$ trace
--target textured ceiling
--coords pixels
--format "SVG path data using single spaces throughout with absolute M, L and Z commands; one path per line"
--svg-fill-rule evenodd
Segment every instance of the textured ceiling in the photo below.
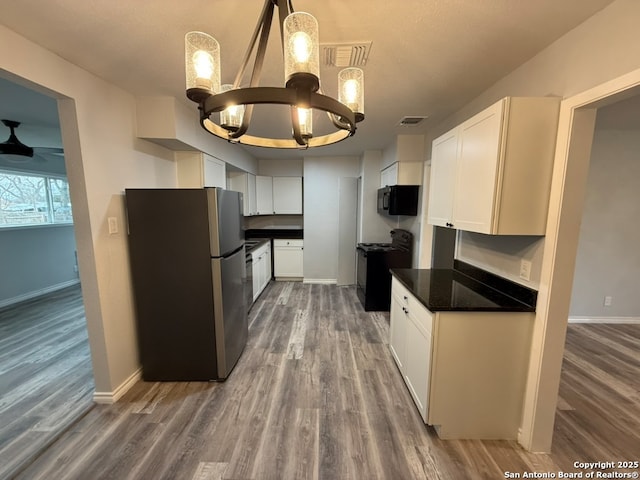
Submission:
M 366 117 L 353 138 L 333 146 L 307 151 L 304 155 L 359 155 L 363 150 L 385 148 L 398 133 L 419 133 L 438 123 L 555 40 L 613 1 L 611 0 L 405 0 L 401 2 L 374 0 L 325 0 L 321 2 L 294 0 L 295 10 L 311 12 L 319 21 L 321 43 L 372 42 L 369 60 L 364 68 Z M 184 96 L 183 38 L 187 31 L 200 30 L 212 34 L 221 43 L 223 83 L 232 83 L 263 4 L 262 0 L 180 0 L 99 1 L 95 0 L 0 0 L 3 24 L 75 64 L 135 94 L 175 96 L 197 110 Z M 279 86 L 283 83 L 282 62 L 276 37 L 272 35 L 262 82 L 264 86 Z M 322 87 L 326 94 L 335 95 L 337 68 L 323 67 L 321 71 Z M 262 149 L 249 149 L 258 158 L 300 156 L 299 152 L 285 152 Z M 397 127 L 399 120 L 405 115 L 430 116 L 418 127 Z M 257 116 L 254 128 L 266 128 L 274 123 L 270 113 Z

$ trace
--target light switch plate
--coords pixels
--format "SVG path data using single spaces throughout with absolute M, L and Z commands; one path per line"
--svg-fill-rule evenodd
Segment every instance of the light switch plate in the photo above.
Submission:
M 108 232 L 110 235 L 117 234 L 118 232 L 118 226 L 117 217 L 108 217 Z

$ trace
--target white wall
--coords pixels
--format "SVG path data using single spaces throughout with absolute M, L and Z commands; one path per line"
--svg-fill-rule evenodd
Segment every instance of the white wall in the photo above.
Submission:
M 382 152 L 378 150 L 364 152 L 360 164 L 360 210 L 358 234 L 358 242 L 380 243 L 385 242 L 389 242 L 390 220 L 382 216 L 377 213 L 377 190 L 380 186 L 380 176 Z
M 123 190 L 127 187 L 171 187 L 177 184 L 172 152 L 135 137 L 136 104 L 133 96 L 77 67 L 0 25 L 0 56 L 3 60 L 1 75 L 21 84 L 58 98 L 63 142 L 74 213 L 76 238 L 94 372 L 97 397 L 111 399 L 117 397 L 119 388 L 139 369 L 136 342 L 132 293 L 129 273 L 124 218 Z M 107 217 L 116 217 L 120 227 L 119 234 L 109 235 L 107 229 Z
M 304 170 L 302 157 L 299 159 L 283 159 L 279 160 L 275 159 L 258 159 L 258 167 L 257 174 L 269 176 L 303 176 Z
M 0 276 L 0 307 L 21 301 L 78 282 L 78 274 L 74 268 L 76 264 L 75 253 L 75 242 L 73 225 L 61 225 L 59 226 L 40 226 L 17 228 L 4 228 L 0 230 L 0 265 L 2 266 Z
M 360 158 L 348 156 L 344 157 L 304 157 L 304 262 L 303 266 L 305 281 L 318 281 L 335 282 L 338 276 L 338 241 L 340 233 L 338 228 L 339 210 L 339 182 L 341 177 L 349 177 L 358 178 L 360 171 Z
M 613 128 L 601 122 L 603 110 L 599 110 L 591 156 L 584 212 L 582 218 L 570 312 L 571 317 L 631 317 L 640 318 L 640 298 L 638 294 L 638 282 L 640 278 L 640 227 L 638 223 L 640 216 L 640 125 L 640 119 L 635 120 L 634 128 L 627 129 Z M 630 113 L 640 118 L 640 102 L 636 101 Z M 604 306 L 604 296 L 612 296 L 612 306 Z M 615 109 L 616 104 L 605 109 Z

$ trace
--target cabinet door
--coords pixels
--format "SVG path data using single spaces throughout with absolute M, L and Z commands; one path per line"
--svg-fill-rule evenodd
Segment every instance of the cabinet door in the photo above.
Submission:
M 253 295 L 254 302 L 262 291 L 262 273 L 264 260 L 262 256 L 258 256 L 253 258 L 252 271 Z
M 418 326 L 416 320 L 410 315 L 408 315 L 406 325 L 406 357 L 404 373 L 406 383 L 424 421 L 427 422 L 429 384 L 431 363 L 431 334 Z
M 303 277 L 303 246 L 301 240 L 274 240 L 274 277 L 293 277 L 298 278 Z
M 271 248 L 270 244 L 266 246 L 265 255 L 265 266 L 264 264 L 265 272 L 265 286 L 268 284 L 272 277 L 272 257 Z
M 454 129 L 433 141 L 432 152 L 429 195 L 428 216 L 428 223 L 433 225 L 450 227 L 454 227 L 452 219 L 458 148 L 458 129 Z
M 381 181 L 380 186 L 383 187 L 389 186 L 397 184 L 398 176 L 398 163 L 396 162 L 381 171 Z
M 496 199 L 499 169 L 499 156 L 504 102 L 499 102 L 465 122 L 460 126 L 460 142 L 457 171 L 456 192 L 453 210 L 453 224 L 459 229 L 481 233 L 491 233 L 493 219 L 495 215 Z
M 237 173 L 233 172 L 228 179 L 229 189 L 235 191 L 241 192 L 243 195 L 243 216 L 249 216 L 253 215 L 256 209 L 255 190 L 256 183 L 254 175 L 246 173 Z
M 249 215 L 255 215 L 257 211 L 256 200 L 256 176 L 252 174 L 247 174 L 247 196 L 246 205 L 248 205 Z
M 258 215 L 270 215 L 274 214 L 273 199 L 273 184 L 272 177 L 268 176 L 256 176 L 256 211 Z
M 211 156 L 204 154 L 203 157 L 203 178 L 204 176 L 203 185 L 205 187 L 213 187 L 226 188 L 226 167 L 224 162 Z
M 273 177 L 273 210 L 275 214 L 303 214 L 302 177 Z
M 405 354 L 406 328 L 407 318 L 402 303 L 398 300 L 397 295 L 392 294 L 390 312 L 389 346 L 393 357 L 401 372 L 403 372 L 405 367 Z

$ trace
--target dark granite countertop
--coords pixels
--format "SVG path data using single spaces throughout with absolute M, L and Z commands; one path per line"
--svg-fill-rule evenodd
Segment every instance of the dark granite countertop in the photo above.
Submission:
M 483 271 L 484 275 L 482 282 L 456 269 L 392 269 L 391 273 L 396 278 L 430 311 L 478 311 L 535 312 L 535 300 L 537 292 L 509 281 L 493 275 Z

